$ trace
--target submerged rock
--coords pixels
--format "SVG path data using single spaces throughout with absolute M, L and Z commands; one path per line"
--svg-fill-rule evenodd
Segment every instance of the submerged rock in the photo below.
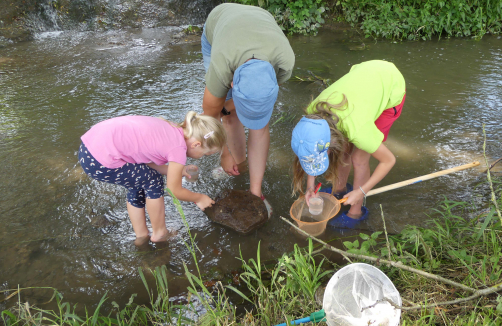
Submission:
M 209 219 L 216 223 L 221 224 L 241 233 L 246 234 L 251 232 L 259 228 L 270 218 L 265 203 L 258 197 L 247 191 L 237 190 L 228 190 L 217 196 L 214 205 L 204 210 Z
M 112 226 L 117 223 L 115 222 L 110 220 L 106 217 L 104 215 L 98 214 L 93 210 L 91 210 L 89 215 L 90 222 L 93 227 L 100 228 L 105 228 L 111 226 Z
M 352 51 L 357 51 L 366 49 L 367 45 L 366 47 L 365 43 L 359 43 L 361 44 L 351 45 L 349 46 L 349 50 Z
M 104 228 L 115 225 L 115 222 L 113 222 L 108 219 L 104 216 L 96 216 L 92 218 L 91 219 L 91 224 L 93 227 L 100 228 Z

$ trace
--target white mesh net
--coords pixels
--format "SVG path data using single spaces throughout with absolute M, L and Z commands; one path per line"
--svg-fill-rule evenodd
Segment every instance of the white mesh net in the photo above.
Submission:
M 370 325 L 375 326 L 385 326 L 383 325 L 395 326 L 399 325 L 401 310 L 394 308 L 388 301 L 376 302 L 386 297 L 399 306 L 402 302 L 399 293 L 387 276 L 377 268 L 367 264 L 361 263 L 356 263 L 344 267 L 334 274 L 330 280 L 325 290 L 323 302 L 323 309 L 325 310 L 327 322 L 329 326 L 366 326 Z M 365 308 L 371 306 L 371 308 Z

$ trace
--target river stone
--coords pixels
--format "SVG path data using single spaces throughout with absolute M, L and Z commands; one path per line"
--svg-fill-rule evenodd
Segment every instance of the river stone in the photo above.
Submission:
M 116 224 L 116 222 L 110 220 L 103 215 L 96 213 L 92 208 L 89 213 L 89 218 L 92 226 L 98 228 L 105 228 Z
M 237 190 L 226 190 L 215 198 L 215 204 L 205 209 L 204 211 L 210 220 L 216 223 L 223 225 L 243 234 L 249 233 L 257 229 L 265 223 L 268 219 L 268 214 L 266 206 L 260 198 L 247 191 Z

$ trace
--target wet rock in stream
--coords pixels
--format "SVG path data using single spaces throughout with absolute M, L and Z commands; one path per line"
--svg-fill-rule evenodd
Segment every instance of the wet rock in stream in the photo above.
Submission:
M 209 219 L 216 223 L 223 225 L 243 234 L 249 233 L 261 227 L 269 218 L 266 206 L 260 198 L 247 191 L 237 190 L 226 190 L 215 198 L 215 204 L 211 207 L 205 209 L 205 212 Z
M 115 225 L 117 223 L 114 221 L 109 220 L 106 216 L 99 214 L 97 214 L 94 210 L 90 210 L 89 219 L 92 226 L 98 228 L 104 228 Z

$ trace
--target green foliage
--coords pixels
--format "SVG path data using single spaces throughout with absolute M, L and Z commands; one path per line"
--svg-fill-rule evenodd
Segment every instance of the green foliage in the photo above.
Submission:
M 323 78 L 319 76 L 314 74 L 313 72 L 309 71 L 309 75 L 305 76 L 300 76 L 296 75 L 292 77 L 291 81 L 306 82 L 320 82 L 324 88 L 326 88 L 330 86 L 333 82 L 331 79 L 327 78 Z
M 396 39 L 401 40 L 425 40 L 430 39 L 434 36 L 445 37 L 472 36 L 479 38 L 488 33 L 496 34 L 502 32 L 502 1 L 484 0 L 362 0 L 342 0 L 332 1 L 334 5 L 325 0 L 299 0 L 295 1 L 281 0 L 234 0 L 233 2 L 249 5 L 260 6 L 272 13 L 280 27 L 288 34 L 316 34 L 320 26 L 325 23 L 324 19 L 329 8 L 338 14 L 333 19 L 340 22 L 342 17 L 354 27 L 360 27 L 367 37 Z
M 234 2 L 249 5 L 259 6 L 269 11 L 274 16 L 276 21 L 283 31 L 284 31 L 288 34 L 292 34 L 296 33 L 305 35 L 310 34 L 317 34 L 319 27 L 325 22 L 324 17 L 327 9 L 325 0 L 298 0 L 294 1 L 282 0 L 235 0 Z
M 193 25 L 188 25 L 188 27 L 183 30 L 184 33 L 188 35 L 190 35 L 201 34 L 202 32 L 201 28 L 197 26 Z
M 370 252 L 370 248 L 376 245 L 378 237 L 384 232 L 379 231 L 369 235 L 362 233 L 359 235 L 362 240 L 360 247 L 358 238 L 354 242 L 346 241 L 343 242 L 344 246 L 349 250 L 346 251 L 350 253 L 371 256 L 377 256 Z
M 476 217 L 472 218 L 480 210 L 465 202 L 450 200 L 446 198 L 439 202 L 430 217 L 430 226 L 424 227 L 408 226 L 398 234 L 389 236 L 389 242 L 378 234 L 360 234 L 359 239 L 343 242 L 348 252 L 370 256 L 377 256 L 399 262 L 418 269 L 426 270 L 430 273 L 454 280 L 473 288 L 482 289 L 502 283 L 502 228 L 500 222 L 494 215 L 493 204 Z M 470 310 L 471 306 L 465 307 L 462 313 L 448 313 L 449 307 L 430 309 L 404 314 L 401 321 L 402 325 L 501 325 L 502 296 L 496 298 L 484 298 L 474 304 L 474 310 Z M 384 265 L 379 266 L 391 279 L 405 299 L 413 298 L 414 303 L 426 304 L 432 301 L 445 301 L 458 298 L 459 293 L 446 299 L 433 295 L 444 291 L 444 286 L 438 286 L 437 282 L 422 278 L 415 274 Z M 500 180 L 495 180 L 495 185 Z M 502 201 L 499 196 L 497 201 Z
M 320 308 L 316 305 L 315 294 L 324 279 L 334 271 L 324 269 L 325 259 L 317 260 L 314 254 L 312 239 L 306 249 L 295 245 L 292 253 L 283 255 L 270 270 L 264 266 L 260 256 L 260 246 L 258 246 L 257 257 L 246 262 L 241 256 L 243 271 L 239 277 L 247 287 L 243 291 L 229 285 L 223 286 L 220 281 L 211 289 L 206 286 L 197 264 L 200 251 L 190 230 L 183 211 L 179 202 L 167 188 L 187 230 L 189 239 L 185 244 L 191 254 L 195 267 L 195 271 L 190 270 L 184 261 L 185 275 L 190 284 L 187 289 L 189 303 L 185 305 L 176 305 L 169 300 L 168 273 L 165 265 L 149 271 L 155 283 L 153 289 L 142 269 L 138 269 L 139 275 L 147 292 L 149 303 L 141 305 L 133 302 L 137 295 L 132 294 L 127 304 L 122 308 L 115 301 L 111 302 L 112 309 L 108 313 L 104 313 L 102 308 L 107 299 L 107 294 L 103 296 L 92 314 L 85 309 L 85 316 L 79 316 L 75 311 L 76 307 L 63 300 L 63 295 L 54 288 L 38 288 L 52 290 L 54 294 L 50 301 L 55 301 L 56 310 L 46 310 L 21 302 L 20 292 L 26 289 L 11 290 L 8 299 L 18 294 L 18 303 L 12 308 L 1 312 L 1 321 L 6 325 L 40 325 L 44 324 L 59 325 L 164 325 L 238 325 L 235 307 L 228 298 L 225 291 L 229 289 L 239 297 L 256 307 L 253 315 L 244 317 L 254 319 L 254 325 L 263 324 L 269 325 L 286 319 L 290 320 L 307 315 Z M 202 316 L 190 301 L 194 297 L 198 298 L 205 312 Z M 195 316 L 191 320 L 186 316 Z
M 298 317 L 302 317 L 320 309 L 316 305 L 315 294 L 323 279 L 332 274 L 333 270 L 326 270 L 323 266 L 325 259 L 321 259 L 318 264 L 314 256 L 312 240 L 310 238 L 308 247 L 304 249 L 295 244 L 293 253 L 287 253 L 283 255 L 275 266 L 267 270 L 263 265 L 260 258 L 260 247 L 258 247 L 257 258 L 246 261 L 241 257 L 244 272 L 241 274 L 241 278 L 246 285 L 247 289 L 250 293 L 250 297 L 238 292 L 246 301 L 253 302 L 255 307 L 260 308 L 253 312 L 253 318 L 262 321 L 267 325 L 283 320 L 285 315 L 290 320 Z
M 294 246 L 294 252 L 292 256 L 285 254 L 279 259 L 278 268 L 284 268 L 286 276 L 286 287 L 291 290 L 292 293 L 298 293 L 304 296 L 307 300 L 314 301 L 317 288 L 321 285 L 321 280 L 326 276 L 334 272 L 331 270 L 322 271 L 322 266 L 325 260 L 323 258 L 318 265 L 312 255 L 313 249 L 312 241 L 309 237 L 309 245 L 307 250 L 302 250 L 296 243 Z
M 287 112 L 282 112 L 274 114 L 274 115 L 272 116 L 277 118 L 274 123 L 272 123 L 270 127 L 273 127 L 275 124 L 280 123 L 290 123 L 294 121 L 297 117 L 297 114 L 290 113 L 289 111 L 285 111 Z
M 500 314 L 502 315 L 502 296 L 499 295 L 497 298 L 497 302 L 498 304 L 496 308 L 496 311 Z
M 450 37 L 455 36 L 472 36 L 481 37 L 486 33 L 500 33 L 502 28 L 502 1 L 482 0 L 390 0 L 341 0 L 337 1 L 342 7 L 346 21 L 355 26 L 359 26 L 364 32 L 366 36 L 411 40 L 430 39 L 435 35 Z
M 195 270 L 191 270 L 184 264 L 186 277 L 191 285 L 187 288 L 189 304 L 176 305 L 169 300 L 167 268 L 164 266 L 149 270 L 154 282 L 153 288 L 141 268 L 138 272 L 148 294 L 149 303 L 140 305 L 134 302 L 136 294 L 132 294 L 127 304 L 122 308 L 115 302 L 111 302 L 112 309 L 104 313 L 103 307 L 107 300 L 107 293 L 103 296 L 92 313 L 85 310 L 85 314 L 77 315 L 76 306 L 64 301 L 61 293 L 52 288 L 38 288 L 53 291 L 52 301 L 57 307 L 53 310 L 45 310 L 21 301 L 20 293 L 29 288 L 4 291 L 8 299 L 18 295 L 17 305 L 1 312 L 0 319 L 6 325 L 209 325 L 271 325 L 305 316 L 320 308 L 317 302 L 316 293 L 322 282 L 335 272 L 326 268 L 326 259 L 315 253 L 311 238 L 306 249 L 295 245 L 292 252 L 283 254 L 272 266 L 265 265 L 261 258 L 259 244 L 255 259 L 244 260 L 241 253 L 242 271 L 240 278 L 245 285 L 237 288 L 219 283 L 212 289 L 206 287 L 197 263 L 200 251 L 190 231 L 179 201 L 171 194 L 188 232 L 189 238 L 185 243 L 195 264 Z M 460 281 L 468 286 L 480 289 L 502 283 L 502 227 L 499 220 L 494 217 L 492 206 L 474 219 L 462 217 L 467 213 L 472 214 L 469 203 L 453 201 L 445 198 L 431 214 L 431 227 L 425 228 L 410 226 L 398 234 L 390 236 L 388 244 L 380 231 L 370 235 L 361 233 L 356 241 L 345 241 L 344 245 L 350 253 L 391 259 L 413 267 L 427 269 L 435 274 Z M 502 296 L 492 295 L 490 305 L 485 305 L 483 300 L 476 303 L 475 309 L 447 316 L 440 310 L 423 310 L 414 315 L 408 313 L 403 316 L 402 325 L 435 325 L 439 323 L 455 325 L 498 325 L 502 323 Z M 428 283 L 415 275 L 390 267 L 379 265 L 398 288 L 403 297 L 411 287 L 412 297 L 423 295 L 422 302 L 428 302 L 437 290 L 435 282 Z M 246 304 L 251 304 L 251 309 L 243 316 L 237 316 L 235 308 L 226 295 L 228 289 L 232 291 Z M 206 314 L 200 316 L 190 301 L 191 297 L 197 297 L 203 306 Z M 501 180 L 494 179 L 498 191 L 502 184 Z M 442 286 L 439 292 L 446 293 Z M 193 320 L 186 316 L 194 316 Z
M 204 284 L 203 278 L 198 265 L 198 261 L 197 252 L 201 253 L 195 241 L 195 236 L 192 235 L 181 205 L 179 201 L 170 190 L 171 189 L 166 188 L 172 199 L 183 221 L 183 223 L 188 231 L 189 238 L 189 242 L 185 242 L 185 245 L 190 252 L 196 268 L 196 273 L 192 273 L 188 268 L 185 262 L 183 262 L 185 273 L 191 285 L 187 289 L 190 294 L 198 298 L 203 305 L 206 311 L 205 315 L 200 317 L 199 324 L 204 325 L 226 325 L 235 319 L 235 306 L 232 305 L 225 294 L 225 291 L 220 281 L 217 284 L 216 293 L 214 293 L 207 288 Z M 195 310 L 191 313 L 198 314 Z M 166 282 L 166 290 L 167 288 L 167 280 Z
M 300 0 L 296 1 L 278 0 L 269 0 L 269 5 L 268 9 L 274 16 L 281 29 L 290 34 L 297 33 L 306 35 L 309 34 L 317 34 L 319 27 L 325 22 L 323 16 L 327 9 L 322 0 Z
M 393 257 L 397 260 L 407 261 L 421 267 L 441 272 L 449 266 L 459 269 L 463 267 L 465 271 L 463 275 L 469 286 L 480 287 L 486 287 L 502 281 L 502 250 L 501 239 L 502 229 L 499 222 L 493 218 L 493 209 L 490 209 L 484 220 L 462 218 L 458 214 L 466 210 L 467 202 L 457 202 L 446 199 L 439 204 L 432 217 L 433 227 L 428 228 L 408 227 L 399 234 L 391 237 L 398 254 Z
M 111 313 L 105 316 L 101 313 L 102 306 L 107 299 L 106 294 L 100 300 L 92 316 L 85 309 L 85 317 L 79 316 L 75 313 L 76 305 L 72 306 L 67 302 L 63 302 L 63 295 L 55 289 L 53 289 L 53 295 L 50 301 L 54 300 L 57 305 L 57 310 L 44 310 L 34 306 L 30 306 L 29 303 L 21 303 L 19 296 L 17 306 L 10 310 L 4 310 L 1 314 L 1 319 L 4 324 L 8 326 L 19 325 L 69 325 L 73 326 L 82 325 L 105 325 L 118 324 L 117 320 L 110 317 Z M 17 294 L 21 291 L 26 289 L 18 289 Z

